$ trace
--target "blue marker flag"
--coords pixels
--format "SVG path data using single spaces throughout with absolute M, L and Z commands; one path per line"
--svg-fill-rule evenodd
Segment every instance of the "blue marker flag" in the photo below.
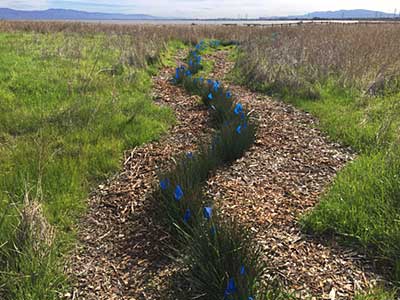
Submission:
M 239 134 L 241 134 L 241 132 L 242 126 L 240 125 L 236 128 L 236 132 Z
M 167 178 L 162 180 L 161 180 L 159 184 L 161 189 L 164 190 L 166 190 L 168 188 L 169 184 L 169 180 Z
M 215 81 L 213 87 L 214 87 L 214 91 L 217 92 L 220 85 L 218 81 Z
M 177 185 L 174 192 L 174 197 L 176 201 L 180 201 L 183 196 L 183 192 L 181 187 L 179 186 L 181 185 Z
M 210 220 L 212 215 L 212 207 L 205 207 L 203 211 L 204 217 L 208 220 Z
M 187 156 L 189 159 L 193 158 L 193 153 L 192 152 L 188 152 L 187 155 Z
M 237 116 L 238 115 L 243 111 L 242 105 L 239 103 L 237 103 L 235 107 L 234 112 Z
M 232 278 L 230 278 L 228 284 L 228 285 L 225 291 L 225 297 L 230 295 L 236 292 L 237 291 L 234 279 Z
M 245 267 L 243 264 L 240 269 L 240 275 L 245 275 L 246 272 Z
M 187 223 L 191 216 L 191 213 L 190 209 L 187 209 L 184 215 L 183 221 L 186 223 Z
M 248 300 L 254 300 L 254 298 L 250 296 L 249 295 Z
M 208 99 L 211 100 L 213 99 L 213 97 L 212 93 L 209 93 L 208 95 Z
M 191 59 L 189 62 L 189 66 L 192 66 L 193 65 L 193 61 Z
M 231 93 L 232 92 L 228 91 L 226 93 L 226 98 L 229 99 L 231 98 Z
M 191 76 L 191 71 L 189 70 L 188 69 L 185 73 L 186 76 Z
M 179 73 L 180 69 L 178 68 L 176 68 L 176 72 L 175 77 L 177 79 L 179 79 Z
M 213 81 L 210 79 L 208 79 L 207 82 L 209 85 L 213 84 Z

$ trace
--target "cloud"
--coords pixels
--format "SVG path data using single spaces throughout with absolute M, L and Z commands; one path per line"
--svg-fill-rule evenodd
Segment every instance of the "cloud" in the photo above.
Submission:
M 0 7 L 4 7 L 23 10 L 38 10 L 47 9 L 48 7 L 48 1 L 46 0 L 0 0 Z
M 191 17 L 209 18 L 220 17 L 250 17 L 269 16 L 301 14 L 314 11 L 325 10 L 352 9 L 360 8 L 392 12 L 396 8 L 400 9 L 400 3 L 396 0 L 382 0 L 378 1 L 374 0 L 355 0 L 339 1 L 329 0 L 325 1 L 317 0 L 282 0 L 278 1 L 266 0 L 221 0 L 217 1 L 213 0 L 123 0 L 112 2 L 108 0 L 8 0 L 0 0 L 0 7 L 8 7 L 18 9 L 36 9 L 59 8 L 79 9 L 90 11 L 125 13 L 142 13 L 160 16 Z

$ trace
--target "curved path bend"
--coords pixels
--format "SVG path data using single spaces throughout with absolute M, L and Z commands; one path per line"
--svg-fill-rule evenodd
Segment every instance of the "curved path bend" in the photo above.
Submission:
M 292 107 L 239 86 L 231 85 L 234 96 L 255 112 L 260 125 L 255 144 L 243 157 L 232 165 L 219 170 L 209 180 L 206 188 L 209 196 L 214 198 L 222 213 L 247 225 L 256 233 L 257 241 L 264 249 L 264 257 L 270 268 L 270 276 L 278 276 L 289 289 L 296 292 L 299 298 L 313 296 L 317 299 L 351 299 L 357 289 L 367 290 L 379 278 L 361 262 L 365 260 L 361 255 L 339 247 L 334 241 L 327 244 L 302 234 L 296 221 L 298 217 L 317 204 L 319 197 L 332 180 L 337 171 L 353 158 L 351 153 L 337 144 L 332 143 L 315 128 L 315 121 L 311 116 Z M 167 167 L 174 155 L 186 151 L 194 151 L 198 140 L 209 137 L 212 131 L 206 109 L 195 96 L 188 95 L 184 90 L 169 83 L 175 68 L 165 68 L 154 78 L 154 99 L 157 104 L 170 106 L 176 114 L 177 124 L 160 140 L 126 152 L 122 172 L 98 188 L 89 198 L 87 214 L 83 217 L 79 229 L 79 242 L 67 271 L 74 280 L 73 290 L 65 297 L 70 299 L 105 300 L 121 299 L 146 300 L 168 298 L 169 280 L 180 269 L 163 255 L 169 238 L 167 233 L 156 225 L 151 214 L 154 210 L 148 196 L 154 186 L 158 169 Z M 234 65 L 227 59 L 228 52 L 218 51 L 204 58 L 215 62 L 215 68 L 210 77 L 226 83 L 225 77 Z
M 350 150 L 330 141 L 317 127 L 317 120 L 307 113 L 299 110 L 288 104 L 274 100 L 262 94 L 252 92 L 245 88 L 231 84 L 232 94 L 253 111 L 260 125 L 255 145 L 239 160 L 233 165 L 218 171 L 214 177 L 209 179 L 208 186 L 209 196 L 219 203 L 219 209 L 227 216 L 233 216 L 251 228 L 255 234 L 257 241 L 263 248 L 266 262 L 270 269 L 270 276 L 278 275 L 279 279 L 300 299 L 352 299 L 355 293 L 372 289 L 381 278 L 373 272 L 372 264 L 360 253 L 339 246 L 334 239 L 328 241 L 305 235 L 300 230 L 298 222 L 299 217 L 314 207 L 318 202 L 321 195 L 332 181 L 335 175 L 345 164 L 353 159 L 354 155 Z M 233 62 L 229 61 L 227 52 L 220 51 L 214 54 L 213 59 L 216 63 L 215 73 L 211 77 L 224 79 L 234 66 Z

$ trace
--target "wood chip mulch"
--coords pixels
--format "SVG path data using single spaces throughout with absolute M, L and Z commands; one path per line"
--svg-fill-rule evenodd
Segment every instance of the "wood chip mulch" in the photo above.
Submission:
M 333 237 L 329 240 L 308 236 L 299 231 L 298 218 L 314 207 L 322 194 L 332 181 L 336 173 L 355 156 L 351 151 L 331 142 L 316 128 L 317 122 L 313 117 L 286 104 L 278 102 L 239 86 L 231 85 L 230 88 L 238 100 L 250 109 L 254 111 L 260 125 L 255 145 L 239 160 L 232 165 L 218 171 L 208 182 L 208 193 L 218 204 L 218 209 L 223 215 L 233 217 L 249 227 L 255 234 L 256 240 L 265 250 L 265 259 L 273 274 L 278 274 L 281 280 L 298 298 L 325 299 L 352 299 L 356 291 L 366 291 L 375 286 L 382 279 L 373 272 L 372 264 L 361 254 L 339 246 Z M 223 78 L 234 64 L 227 59 L 227 53 L 217 51 L 213 58 L 216 63 L 214 78 Z
M 140 300 L 163 299 L 168 289 L 168 279 L 178 268 L 164 255 L 168 236 L 166 232 L 156 224 L 152 216 L 153 207 L 147 196 L 152 192 L 156 179 L 156 171 L 169 165 L 173 156 L 183 152 L 195 151 L 196 143 L 199 139 L 207 139 L 212 133 L 207 110 L 197 97 L 191 97 L 184 90 L 169 83 L 174 73 L 174 68 L 167 68 L 154 78 L 154 100 L 157 104 L 172 107 L 178 123 L 159 141 L 147 144 L 126 152 L 122 172 L 108 182 L 98 187 L 88 201 L 88 210 L 79 227 L 79 244 L 71 257 L 67 272 L 74 281 L 73 291 L 63 296 L 68 299 L 87 299 L 94 300 L 131 299 Z M 181 58 L 187 54 L 182 53 Z
M 354 157 L 349 150 L 327 140 L 315 127 L 316 121 L 309 115 L 290 106 L 249 91 L 242 87 L 232 85 L 231 89 L 238 99 L 254 111 L 260 125 L 256 143 L 243 157 L 231 166 L 218 170 L 208 182 L 207 193 L 217 201 L 218 209 L 227 216 L 232 216 L 256 232 L 257 242 L 262 246 L 272 274 L 278 274 L 282 281 L 301 298 L 311 295 L 318 299 L 351 299 L 357 289 L 367 290 L 380 278 L 374 274 L 363 256 L 340 247 L 334 241 L 326 242 L 302 234 L 297 223 L 298 217 L 316 205 L 319 197 L 332 180 L 337 171 Z M 174 68 L 166 68 L 154 78 L 154 94 L 156 103 L 169 106 L 174 110 L 178 123 L 160 140 L 126 152 L 122 172 L 96 189 L 88 200 L 88 210 L 79 227 L 79 243 L 72 255 L 66 271 L 74 281 L 72 291 L 63 296 L 67 299 L 95 300 L 130 299 L 134 300 L 168 299 L 168 280 L 180 269 L 164 255 L 169 236 L 154 220 L 151 213 L 154 209 L 148 199 L 156 180 L 156 171 L 167 166 L 174 155 L 187 151 L 194 151 L 198 140 L 208 138 L 212 133 L 207 111 L 197 97 L 191 97 L 181 89 L 170 84 L 169 80 L 174 72 Z M 226 52 L 219 51 L 204 58 L 215 60 L 215 71 L 210 78 L 223 79 L 233 65 L 228 61 Z

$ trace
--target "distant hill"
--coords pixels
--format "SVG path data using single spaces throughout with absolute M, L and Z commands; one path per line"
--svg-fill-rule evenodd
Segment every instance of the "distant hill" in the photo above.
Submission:
M 393 13 L 387 13 L 378 11 L 374 11 L 361 9 L 354 10 L 347 10 L 331 11 L 327 11 L 313 12 L 305 15 L 297 16 L 290 16 L 287 18 L 314 19 L 312 18 L 328 19 L 364 19 L 387 18 L 393 18 Z
M 51 9 L 39 11 L 34 11 L 16 10 L 5 8 L 0 8 L 0 19 L 11 20 L 160 20 L 173 19 L 171 18 L 157 17 L 144 14 L 128 14 L 106 13 L 89 12 L 76 10 L 64 9 Z M 262 17 L 258 19 L 276 20 L 277 19 L 283 20 L 290 19 L 365 19 L 388 18 L 393 18 L 393 14 L 377 11 L 359 9 L 354 10 L 324 11 L 310 13 L 303 15 L 280 17 Z M 234 19 L 227 19 L 214 19 L 217 20 L 236 20 Z
M 5 8 L 0 8 L 0 19 L 13 20 L 145 20 L 162 19 L 151 15 L 139 14 L 125 14 L 103 13 L 97 13 L 74 10 L 60 9 L 51 9 L 40 11 L 26 11 L 16 10 Z

